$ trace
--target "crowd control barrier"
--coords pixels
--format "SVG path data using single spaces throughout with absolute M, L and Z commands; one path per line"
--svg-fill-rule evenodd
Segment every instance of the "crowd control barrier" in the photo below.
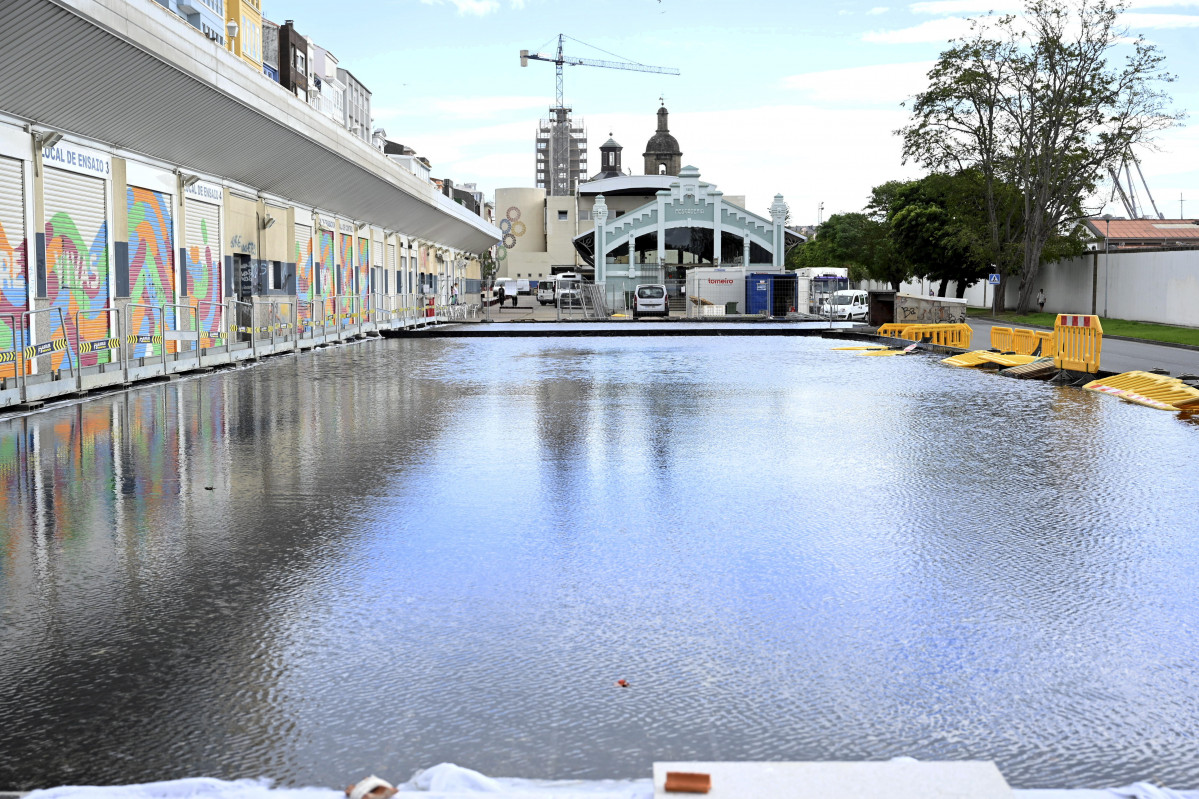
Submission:
M 1158 409 L 1171 411 L 1184 410 L 1188 411 L 1199 410 L 1199 390 L 1182 382 L 1180 379 L 1141 371 L 1133 371 L 1093 381 L 1084 386 L 1086 390 L 1109 394 L 1126 401 Z
M 1059 369 L 1080 372 L 1096 373 L 1099 369 L 1102 344 L 1102 327 L 1098 316 L 1058 314 L 1055 322 L 1054 335 L 1056 346 L 1054 352 L 1054 365 Z
M 969 325 L 960 323 L 952 324 L 937 323 L 939 324 L 887 324 L 878 329 L 878 335 L 917 341 L 927 340 L 933 344 L 950 347 L 968 349 L 972 338 L 972 330 Z
M 421 327 L 468 318 L 477 312 L 477 306 L 436 304 L 434 298 L 411 295 L 376 295 L 365 300 L 359 296 L 324 297 L 318 302 L 288 296 L 251 298 L 250 303 L 229 298 L 221 302 L 197 301 L 156 305 L 128 303 L 69 314 L 59 306 L 0 316 L 0 407 L 29 406 L 47 400 L 179 373 L 255 360 L 263 356 L 302 351 L 379 331 Z
M 995 349 L 1001 352 L 1013 352 L 1013 340 L 1014 332 L 1012 328 L 1006 327 L 996 326 L 991 328 L 990 337 L 991 348 Z

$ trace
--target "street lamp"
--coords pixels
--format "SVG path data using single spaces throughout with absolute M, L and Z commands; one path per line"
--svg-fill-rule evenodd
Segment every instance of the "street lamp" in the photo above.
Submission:
M 1110 254 L 1109 250 L 1110 232 L 1110 222 L 1113 217 L 1110 213 L 1105 214 L 1101 217 L 1105 222 L 1105 297 L 1104 316 L 1108 316 L 1108 298 L 1110 282 Z
M 226 27 L 227 36 L 230 41 L 230 50 L 236 52 L 233 39 L 237 36 L 239 30 L 239 26 L 237 22 L 232 19 L 227 22 Z

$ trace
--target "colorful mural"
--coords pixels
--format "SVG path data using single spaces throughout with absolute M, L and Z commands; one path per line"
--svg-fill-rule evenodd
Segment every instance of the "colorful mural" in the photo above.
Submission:
M 130 305 L 128 334 L 141 336 L 160 335 L 164 332 L 164 316 L 166 329 L 174 329 L 174 308 L 158 309 L 175 303 L 174 272 L 174 242 L 170 195 L 142 188 L 128 187 L 126 192 L 128 225 Z M 131 357 L 143 357 L 161 353 L 160 345 L 138 342 L 131 353 Z M 173 342 L 165 342 L 169 351 L 174 351 Z
M 2 220 L 0 220 L 0 352 L 13 352 L 27 343 L 18 333 L 22 328 L 21 314 L 28 309 L 27 262 L 27 245 L 23 229 L 6 230 Z M 17 363 L 0 363 L 0 377 L 12 377 L 16 375 Z
M 319 291 L 325 298 L 325 314 L 333 314 L 333 302 L 331 298 L 335 292 L 334 275 L 335 266 L 334 257 L 334 232 L 327 230 L 319 230 Z
M 341 295 L 349 295 L 354 293 L 354 235 L 341 233 L 340 238 L 340 264 L 339 281 L 336 294 Z
M 358 238 L 358 265 L 357 273 L 358 277 L 357 292 L 362 298 L 362 309 L 369 308 L 369 299 L 370 285 L 369 278 L 371 241 L 366 238 Z
M 313 242 L 311 237 L 305 238 L 296 237 L 294 259 L 297 271 L 297 295 L 298 299 L 312 303 L 315 297 L 315 283 L 313 274 L 314 264 Z M 311 305 L 301 302 L 298 307 L 299 316 L 303 319 L 311 319 L 313 315 Z
M 47 277 L 47 293 L 53 307 L 61 309 L 67 328 L 63 331 L 57 313 L 49 314 L 52 339 L 69 338 L 74 346 L 76 318 L 78 313 L 78 335 L 80 342 L 101 340 L 109 337 L 109 315 L 103 311 L 109 301 L 108 281 L 109 265 L 107 239 L 108 235 L 107 222 L 101 223 L 89 242 L 69 213 L 60 210 L 49 217 L 45 227 Z M 111 352 L 103 351 L 82 356 L 79 361 L 85 366 L 109 361 Z M 69 357 L 65 351 L 55 351 L 49 355 L 51 370 L 69 366 Z
M 200 329 L 208 333 L 219 332 L 221 316 L 220 293 L 220 258 L 216 232 L 208 229 L 207 219 L 200 223 L 201 243 L 192 245 L 186 249 L 186 289 L 189 303 L 195 307 Z M 220 346 L 223 342 L 218 338 L 208 335 L 200 337 L 201 348 Z

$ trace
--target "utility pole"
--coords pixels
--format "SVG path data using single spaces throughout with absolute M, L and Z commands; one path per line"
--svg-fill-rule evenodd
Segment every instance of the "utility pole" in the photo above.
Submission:
M 822 223 L 822 215 L 824 204 L 823 202 L 820 202 L 818 206 L 818 228 Z

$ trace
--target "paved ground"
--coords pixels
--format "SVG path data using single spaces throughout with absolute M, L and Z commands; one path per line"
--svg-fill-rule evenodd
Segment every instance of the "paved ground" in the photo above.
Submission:
M 1199 350 L 1179 347 L 1138 340 L 1123 340 L 1104 337 L 1101 353 L 1101 370 L 1108 372 L 1123 372 L 1137 370 L 1147 370 L 1159 367 L 1167 370 L 1174 376 L 1185 374 L 1199 374 Z M 972 316 L 968 321 L 973 331 L 972 349 L 988 349 L 990 345 L 990 330 L 994 325 L 1009 326 L 1009 324 Z M 1050 329 L 1019 325 L 1033 329 Z

